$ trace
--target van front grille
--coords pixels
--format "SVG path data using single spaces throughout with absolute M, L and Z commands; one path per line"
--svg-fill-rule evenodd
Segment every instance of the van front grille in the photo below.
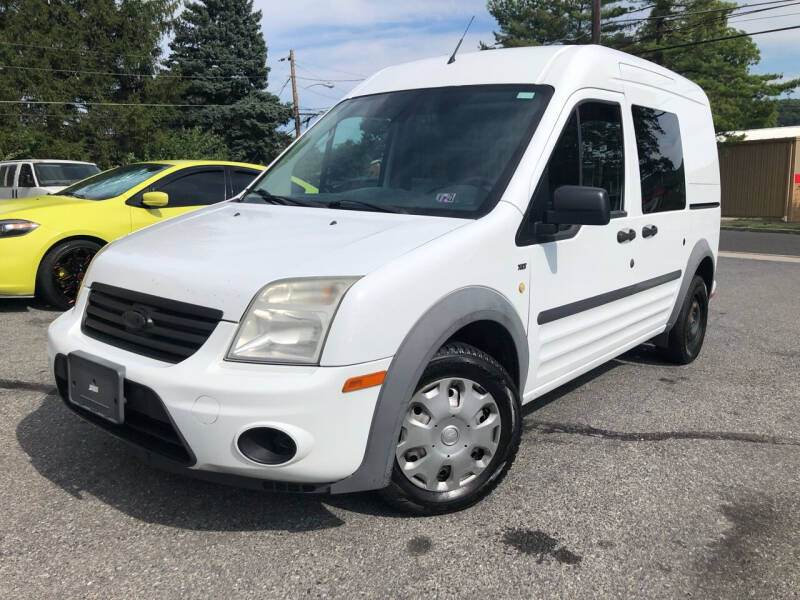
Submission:
M 222 318 L 222 311 L 132 291 L 95 282 L 91 287 L 82 324 L 82 331 L 88 336 L 106 343 L 135 353 L 171 363 L 178 363 L 195 353 L 206 341 Z

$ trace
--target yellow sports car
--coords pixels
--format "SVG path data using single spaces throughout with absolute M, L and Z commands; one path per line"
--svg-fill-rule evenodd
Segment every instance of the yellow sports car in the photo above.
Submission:
M 243 190 L 265 167 L 257 165 L 216 161 L 154 161 L 123 166 L 103 172 L 69 186 L 56 194 L 13 200 L 0 200 L 0 297 L 31 297 L 35 294 L 49 304 L 64 310 L 74 304 L 82 278 L 93 256 L 103 245 L 135 230 L 168 218 L 233 197 Z

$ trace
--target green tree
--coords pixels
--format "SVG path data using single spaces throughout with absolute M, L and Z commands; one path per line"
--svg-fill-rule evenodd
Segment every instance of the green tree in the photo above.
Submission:
M 23 156 L 90 159 L 105 167 L 119 162 L 125 155 L 141 153 L 143 146 L 168 115 L 166 109 L 97 105 L 101 103 L 159 103 L 168 87 L 156 80 L 162 38 L 169 30 L 178 3 L 174 0 L 64 0 L 57 2 L 42 0 L 0 0 L 0 28 L 3 42 L 0 46 L 0 63 L 5 66 L 0 72 L 0 98 L 23 103 L 2 104 L 3 117 L 0 121 L 0 157 Z
M 622 7 L 611 1 L 603 2 L 601 43 L 642 57 L 662 65 L 691 79 L 703 88 L 710 100 L 716 130 L 722 132 L 741 129 L 773 126 L 777 121 L 777 97 L 800 84 L 800 80 L 781 81 L 780 74 L 755 74 L 750 71 L 761 60 L 757 45 L 748 37 L 703 44 L 697 42 L 736 35 L 742 32 L 728 25 L 727 18 L 738 5 L 720 0 L 637 0 Z M 590 37 L 589 0 L 488 0 L 488 11 L 498 20 L 499 32 L 494 34 L 498 44 L 504 46 L 535 45 L 554 43 L 589 43 Z M 673 45 L 681 48 L 667 49 Z
M 177 21 L 168 64 L 171 73 L 183 76 L 181 93 L 182 103 L 198 106 L 181 111 L 181 123 L 187 127 L 199 127 L 224 138 L 232 158 L 266 164 L 279 153 L 290 139 L 279 127 L 288 123 L 292 113 L 289 106 L 281 103 L 276 96 L 265 91 L 269 69 L 266 65 L 267 49 L 260 27 L 261 11 L 253 12 L 253 0 L 205 0 L 188 3 Z
M 753 74 L 750 69 L 760 62 L 760 54 L 756 44 L 749 36 L 710 43 L 696 44 L 702 41 L 737 35 L 743 32 L 728 25 L 727 18 L 737 5 L 733 2 L 724 2 L 720 0 L 655 0 L 649 20 L 644 22 L 637 32 L 637 41 L 623 49 L 634 54 L 638 54 L 685 76 L 701 86 L 709 97 L 716 130 L 722 132 L 744 129 L 774 126 L 777 121 L 777 98 L 782 94 L 800 85 L 800 79 L 781 81 L 782 74 Z M 672 46 L 685 46 L 680 48 L 660 50 Z
M 778 101 L 777 106 L 778 115 L 777 120 L 777 126 L 800 126 L 800 99 L 785 98 Z

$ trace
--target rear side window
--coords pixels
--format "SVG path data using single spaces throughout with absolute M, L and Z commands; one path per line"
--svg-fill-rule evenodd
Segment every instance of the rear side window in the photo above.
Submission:
M 169 202 L 168 206 L 173 207 L 208 205 L 225 200 L 225 191 L 224 172 L 222 168 L 212 170 L 198 171 L 179 177 L 159 187 L 158 191 L 167 193 L 169 197 Z
M 258 171 L 243 169 L 232 169 L 230 172 L 233 195 L 237 195 L 249 185 L 259 173 Z
M 633 120 L 638 153 L 643 213 L 650 213 L 684 209 L 686 204 L 686 191 L 682 148 L 678 118 L 674 113 L 633 105 L 632 110 Z
M 541 222 L 545 211 L 551 208 L 555 189 L 565 185 L 577 185 L 603 188 L 609 193 L 611 211 L 621 211 L 624 205 L 624 154 L 621 109 L 618 104 L 594 101 L 583 103 L 576 107 L 562 132 L 536 188 L 524 230 L 520 232 L 519 241 L 526 244 L 534 239 L 533 227 L 536 222 Z M 570 229 L 570 226 L 560 226 L 561 230 Z
M 32 169 L 29 164 L 24 164 L 20 166 L 20 171 L 18 177 L 18 187 L 28 188 L 31 187 L 36 187 Z

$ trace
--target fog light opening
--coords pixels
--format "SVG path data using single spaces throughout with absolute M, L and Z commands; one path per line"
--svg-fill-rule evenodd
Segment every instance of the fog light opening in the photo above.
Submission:
M 247 430 L 238 437 L 237 445 L 241 453 L 249 459 L 260 464 L 273 465 L 284 463 L 292 459 L 297 452 L 297 446 L 293 439 L 287 434 L 275 428 L 263 427 L 258 427 Z

